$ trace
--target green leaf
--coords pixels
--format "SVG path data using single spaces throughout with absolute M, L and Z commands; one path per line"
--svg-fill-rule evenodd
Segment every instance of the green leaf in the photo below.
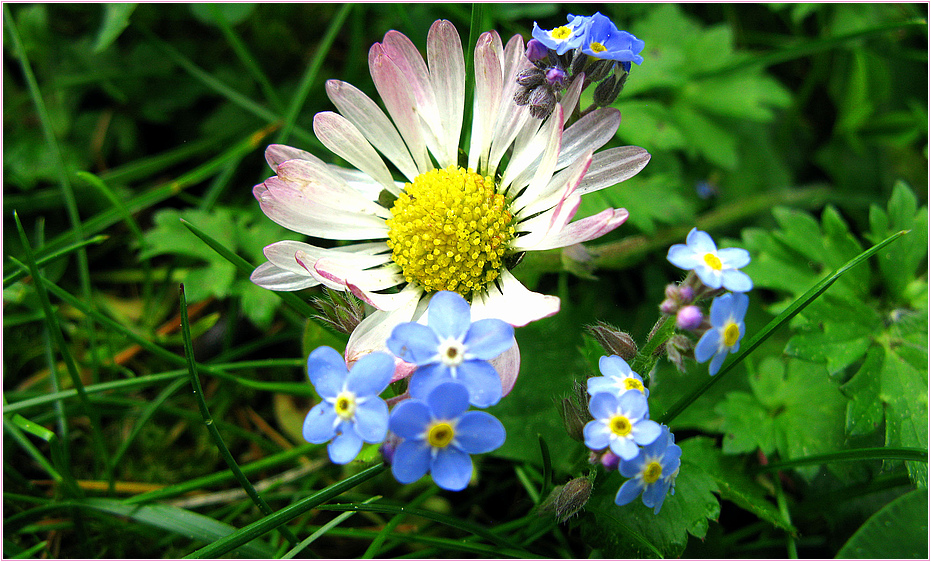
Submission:
M 917 200 L 910 188 L 903 182 L 896 182 L 886 212 L 873 205 L 870 210 L 871 233 L 867 237 L 872 241 L 883 238 L 891 231 L 910 230 L 909 234 L 901 240 L 888 248 L 878 256 L 880 270 L 893 296 L 898 300 L 903 300 L 908 284 L 915 278 L 919 266 L 926 257 L 928 249 L 928 207 L 917 208 Z
M 217 27 L 217 24 L 213 9 L 216 9 L 221 17 L 223 17 L 230 26 L 234 26 L 246 20 L 252 14 L 256 7 L 256 3 L 221 3 L 215 4 L 199 3 L 189 4 L 191 12 L 197 20 L 206 25 Z
M 761 519 L 793 534 L 797 532 L 794 526 L 782 516 L 778 508 L 768 497 L 768 491 L 743 470 L 741 459 L 725 455 L 716 445 L 713 439 L 706 437 L 695 437 L 680 443 L 682 450 L 682 458 L 687 458 L 699 466 L 715 480 L 719 496 L 756 515 Z
M 894 447 L 928 447 L 928 373 L 925 362 L 925 369 L 917 368 L 903 357 L 893 343 L 884 343 L 886 353 L 880 373 L 881 379 L 881 390 L 878 397 L 885 406 L 886 424 L 886 445 Z M 928 482 L 927 463 L 907 462 L 906 466 L 913 484 L 927 490 Z
M 123 517 L 128 517 L 141 523 L 192 539 L 208 543 L 233 534 L 237 529 L 230 525 L 191 511 L 166 505 L 128 505 L 116 500 L 101 498 L 89 498 L 75 503 L 80 506 Z M 246 544 L 241 544 L 235 552 L 237 555 L 253 558 L 274 558 L 274 551 L 261 541 L 255 540 Z
M 652 508 L 646 508 L 639 497 L 625 506 L 617 506 L 613 501 L 624 480 L 618 471 L 612 472 L 609 477 L 598 482 L 589 501 L 585 507 L 587 514 L 581 525 L 583 538 L 592 546 L 600 550 L 599 557 L 608 558 L 636 558 L 679 557 L 684 550 L 690 534 L 702 539 L 708 531 L 708 519 L 717 519 L 720 512 L 720 505 L 713 493 L 717 491 L 715 481 L 704 469 L 701 463 L 687 457 L 683 453 L 681 468 L 675 484 L 675 495 L 667 495 L 659 514 L 654 514 Z
M 107 49 L 122 33 L 129 24 L 129 19 L 138 4 L 132 3 L 112 3 L 103 5 L 104 13 L 104 17 L 94 48 L 94 53 L 100 53 Z
M 700 154 L 712 163 L 726 169 L 732 169 L 736 167 L 738 162 L 737 148 L 738 140 L 731 129 L 726 128 L 709 117 L 692 105 L 678 100 L 671 108 L 671 114 L 686 140 L 685 148 L 687 152 Z
M 640 101 L 624 101 L 615 105 L 621 112 L 622 117 L 616 136 L 625 143 L 638 146 L 650 147 L 651 151 L 682 149 L 687 147 L 686 138 L 669 109 L 660 104 L 645 104 Z
M 865 354 L 872 343 L 875 336 L 883 327 L 882 320 L 874 310 L 860 301 L 840 299 L 831 295 L 827 295 L 811 304 L 802 314 L 809 323 L 798 331 L 790 340 L 786 348 L 786 353 L 804 360 L 826 364 L 829 374 L 834 375 L 861 358 Z
M 823 366 L 794 359 L 784 361 L 775 357 L 766 357 L 749 377 L 752 395 L 740 392 L 730 393 L 718 410 L 724 417 L 724 442 L 723 449 L 725 453 L 750 452 L 758 446 L 766 453 L 776 450 L 783 460 L 836 451 L 844 447 L 844 423 L 847 401 L 835 384 L 831 382 Z M 800 470 L 805 477 L 812 478 L 818 467 L 808 467 Z
M 837 553 L 837 558 L 886 559 L 928 559 L 928 496 L 926 490 L 914 490 L 893 500 L 869 518 L 854 534 Z

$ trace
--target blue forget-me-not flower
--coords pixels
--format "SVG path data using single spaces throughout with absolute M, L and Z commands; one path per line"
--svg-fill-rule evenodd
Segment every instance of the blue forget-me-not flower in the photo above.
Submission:
M 599 361 L 599 369 L 603 376 L 597 377 L 592 377 L 587 380 L 587 389 L 589 394 L 593 395 L 599 392 L 613 392 L 619 396 L 628 390 L 634 389 L 639 391 L 648 397 L 650 391 L 644 386 L 642 377 L 634 372 L 623 358 L 616 355 L 602 356 Z
M 482 411 L 466 411 L 469 405 L 469 393 L 463 385 L 453 380 L 438 385 L 426 396 L 425 400 L 411 399 L 396 405 L 391 414 L 389 424 L 391 431 L 403 439 L 394 451 L 392 461 L 392 473 L 398 481 L 404 484 L 416 481 L 429 471 L 435 483 L 443 489 L 454 491 L 462 490 L 467 486 L 472 474 L 472 462 L 469 455 L 492 451 L 504 443 L 506 435 L 504 427 L 494 416 Z
M 388 385 L 394 372 L 395 364 L 394 359 L 386 353 L 375 352 L 362 357 L 348 371 L 344 358 L 334 349 L 324 346 L 313 350 L 308 359 L 308 375 L 322 401 L 311 409 L 304 421 L 303 436 L 310 443 L 323 443 L 329 441 L 328 452 L 332 462 L 342 464 L 350 462 L 358 455 L 364 442 L 375 443 L 383 441 L 387 433 L 389 413 L 387 403 L 378 396 Z
M 648 507 L 654 509 L 654 514 L 658 514 L 679 470 L 680 464 L 681 448 L 674 444 L 674 438 L 666 426 L 661 426 L 662 433 L 654 442 L 640 449 L 638 454 L 632 459 L 620 461 L 619 470 L 622 475 L 631 479 L 623 484 L 616 495 L 615 502 L 619 506 L 629 503 L 642 493 L 642 502 Z
M 650 419 L 646 396 L 638 390 L 629 390 L 619 395 L 609 392 L 599 392 L 593 395 L 589 403 L 589 411 L 595 419 L 587 423 L 583 429 L 585 445 L 594 451 L 610 447 L 611 451 L 626 460 L 636 457 L 640 446 L 652 443 L 660 434 L 660 425 Z
M 401 324 L 395 327 L 387 343 L 388 348 L 400 358 L 418 366 L 409 382 L 409 393 L 416 398 L 424 398 L 440 383 L 450 380 L 460 381 L 468 389 L 470 403 L 478 407 L 487 407 L 499 402 L 503 391 L 501 378 L 489 361 L 513 346 L 513 327 L 502 320 L 489 318 L 471 322 L 470 305 L 458 294 L 447 290 L 434 294 L 427 310 L 427 326 L 413 322 Z
M 682 269 L 694 271 L 704 285 L 712 289 L 724 288 L 730 291 L 742 293 L 752 289 L 753 283 L 749 276 L 738 270 L 750 263 L 750 256 L 747 250 L 739 248 L 718 249 L 713 239 L 705 232 L 693 228 L 689 233 L 685 244 L 674 244 L 668 251 L 667 258 L 672 264 Z
M 727 355 L 739 351 L 740 341 L 745 332 L 744 317 L 748 307 L 749 299 L 747 295 L 742 293 L 728 293 L 715 298 L 712 303 L 710 313 L 711 328 L 706 331 L 699 340 L 695 348 L 695 357 L 698 362 L 702 363 L 711 359 L 709 369 L 710 375 L 716 375 Z

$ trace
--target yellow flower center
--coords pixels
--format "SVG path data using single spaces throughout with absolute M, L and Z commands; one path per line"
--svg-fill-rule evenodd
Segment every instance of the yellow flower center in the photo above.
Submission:
M 356 409 L 356 402 L 354 394 L 349 392 L 343 392 L 338 395 L 334 405 L 335 411 L 340 418 L 344 420 L 350 420 L 353 416 Z
M 729 322 L 726 326 L 723 332 L 723 338 L 725 347 L 730 347 L 734 346 L 737 342 L 740 336 L 740 330 L 739 325 L 733 322 Z
M 643 475 L 643 479 L 646 484 L 653 484 L 661 478 L 662 474 L 662 467 L 657 461 L 651 461 L 644 470 Z
M 455 432 L 452 426 L 447 422 L 439 422 L 431 426 L 427 433 L 427 441 L 431 447 L 438 448 L 445 448 L 453 439 L 455 435 Z
M 392 217 L 385 222 L 389 228 L 387 245 L 392 251 L 392 259 L 399 265 L 406 280 L 419 283 L 427 293 L 449 289 L 469 298 L 474 291 L 479 291 L 499 276 L 503 257 L 514 235 L 512 219 L 504 196 L 496 192 L 493 179 L 455 165 L 444 169 L 436 169 L 417 176 L 414 182 L 406 184 L 391 210 Z
M 590 50 L 594 52 L 594 53 L 598 53 L 606 51 L 607 49 L 604 45 L 598 42 L 594 42 L 590 43 Z
M 713 269 L 718 270 L 722 269 L 723 265 L 720 259 L 714 254 L 709 252 L 704 255 L 704 260 L 707 265 Z
M 572 34 L 572 29 L 566 26 L 561 26 L 551 30 L 550 34 L 553 39 L 560 40 L 564 40 L 569 38 Z
M 609 429 L 616 435 L 623 437 L 625 437 L 630 434 L 632 430 L 632 426 L 628 418 L 622 415 L 616 415 L 609 420 Z
M 644 387 L 642 383 L 638 380 L 632 377 L 629 377 L 624 380 L 624 385 L 627 390 L 634 389 L 638 390 L 642 393 L 644 393 Z

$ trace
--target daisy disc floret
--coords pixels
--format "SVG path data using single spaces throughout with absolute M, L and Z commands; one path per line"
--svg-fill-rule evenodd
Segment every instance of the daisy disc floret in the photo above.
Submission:
M 747 295 L 742 293 L 729 293 L 715 298 L 712 302 L 710 313 L 711 328 L 706 331 L 699 340 L 695 348 L 695 358 L 700 363 L 710 360 L 709 371 L 711 375 L 716 375 L 727 355 L 739 351 L 740 343 L 745 331 L 744 318 L 748 307 L 749 299 Z
M 469 405 L 468 391 L 459 382 L 443 382 L 433 389 L 424 400 L 411 399 L 398 404 L 392 411 L 389 424 L 391 431 L 404 440 L 394 450 L 391 468 L 396 479 L 403 484 L 414 482 L 429 472 L 437 485 L 445 490 L 459 491 L 466 487 L 471 477 L 473 467 L 470 455 L 492 451 L 503 444 L 506 436 L 504 426 L 493 416 L 483 411 L 466 411 Z
M 311 409 L 304 421 L 303 436 L 310 443 L 324 443 L 329 441 L 328 452 L 331 461 L 338 464 L 344 464 L 353 460 L 361 450 L 363 442 L 378 443 L 384 440 L 388 426 L 388 407 L 385 401 L 378 396 L 388 385 L 394 371 L 394 359 L 386 353 L 373 353 L 359 359 L 349 371 L 343 358 L 335 349 L 323 346 L 313 351 L 308 358 L 308 375 L 322 401 Z
M 680 464 L 681 448 L 675 444 L 672 435 L 666 427 L 662 425 L 662 434 L 652 443 L 642 448 L 634 458 L 620 461 L 619 470 L 622 475 L 631 479 L 623 484 L 616 495 L 615 502 L 619 506 L 628 504 L 641 494 L 644 505 L 654 509 L 654 514 L 658 514 L 679 470 Z
M 481 34 L 474 50 L 475 86 L 470 133 L 463 134 L 466 70 L 459 34 L 451 23 L 442 19 L 430 26 L 425 59 L 407 36 L 391 30 L 369 50 L 369 68 L 385 110 L 356 87 L 338 80 L 328 80 L 325 91 L 339 112 L 325 111 L 314 116 L 314 132 L 323 144 L 352 168 L 334 166 L 307 152 L 282 145 L 269 145 L 265 157 L 275 174 L 252 190 L 263 211 L 275 222 L 306 236 L 350 243 L 321 246 L 286 240 L 265 247 L 266 262 L 253 271 L 252 282 L 271 290 L 294 291 L 318 285 L 349 292 L 376 309 L 356 327 L 348 342 L 346 358 L 349 363 L 372 351 L 386 349 L 385 342 L 396 324 L 419 320 L 431 295 L 442 290 L 456 291 L 470 303 L 473 320 L 495 317 L 517 327 L 558 312 L 560 299 L 527 290 L 507 268 L 524 252 L 567 247 L 594 239 L 620 226 L 628 217 L 625 209 L 612 209 L 572 222 L 584 194 L 617 184 L 639 172 L 651 158 L 641 147 L 619 147 L 595 152 L 613 138 L 621 117 L 615 108 L 601 108 L 568 125 L 582 89 L 582 80 L 574 80 L 545 120 L 532 118 L 528 107 L 514 105 L 518 73 L 534 66 L 526 57 L 522 38 L 515 36 L 505 46 L 495 31 Z M 494 364 L 502 378 L 517 375 L 516 348 Z M 465 151 L 460 151 L 460 138 L 471 139 Z
M 599 392 L 607 392 L 617 394 L 618 396 L 631 389 L 637 390 L 648 397 L 650 392 L 644 385 L 642 377 L 633 371 L 624 359 L 615 355 L 602 356 L 599 361 L 599 369 L 603 376 L 597 377 L 592 377 L 587 380 L 587 389 L 589 394 L 593 395 Z
M 400 358 L 418 366 L 409 383 L 409 393 L 415 398 L 425 398 L 433 388 L 444 381 L 457 380 L 468 389 L 470 404 L 483 408 L 495 404 L 500 400 L 503 391 L 501 378 L 489 361 L 515 345 L 512 326 L 498 319 L 485 319 L 472 323 L 470 317 L 470 307 L 463 297 L 451 291 L 440 291 L 431 298 L 426 317 L 427 326 L 415 322 L 403 323 L 396 326 L 387 342 L 388 348 Z
M 607 447 L 624 460 L 632 459 L 637 455 L 639 447 L 653 442 L 660 434 L 660 424 L 648 419 L 649 414 L 646 396 L 638 390 L 628 390 L 619 396 L 609 392 L 599 392 L 592 396 L 589 405 L 589 411 L 595 419 L 587 423 L 583 430 L 585 445 L 597 452 Z
M 753 283 L 749 276 L 738 269 L 749 264 L 751 259 L 748 251 L 740 248 L 718 249 L 713 239 L 705 232 L 693 228 L 689 233 L 685 244 L 674 244 L 668 251 L 667 259 L 674 265 L 682 269 L 694 271 L 704 285 L 712 289 L 724 289 L 735 292 L 745 292 L 752 289 Z

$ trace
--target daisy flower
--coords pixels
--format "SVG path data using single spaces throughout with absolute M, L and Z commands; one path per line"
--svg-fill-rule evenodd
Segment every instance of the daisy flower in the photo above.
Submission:
M 387 113 L 355 86 L 335 79 L 326 82 L 326 93 L 339 112 L 323 111 L 314 117 L 314 132 L 324 145 L 353 168 L 334 166 L 307 152 L 282 145 L 268 146 L 265 156 L 275 175 L 252 190 L 265 214 L 280 225 L 308 236 L 352 243 L 322 247 L 295 241 L 274 242 L 263 250 L 268 260 L 254 271 L 251 281 L 270 290 L 294 291 L 322 284 L 334 290 L 348 291 L 376 309 L 352 333 L 345 352 L 348 364 L 371 351 L 382 350 L 393 328 L 403 322 L 421 320 L 431 296 L 442 289 L 457 292 L 470 302 L 472 320 L 497 317 L 516 327 L 557 313 L 560 299 L 528 290 L 508 270 L 524 252 L 567 247 L 601 236 L 622 224 L 629 215 L 625 209 L 611 209 L 571 223 L 583 194 L 611 186 L 640 172 L 651 156 L 640 147 L 618 147 L 594 153 L 614 136 L 621 117 L 615 108 L 601 108 L 566 126 L 581 94 L 582 80 L 574 81 L 548 119 L 538 120 L 513 102 L 519 72 L 533 65 L 526 57 L 522 38 L 516 35 L 505 46 L 496 32 L 482 33 L 474 50 L 475 86 L 468 153 L 460 155 L 465 97 L 465 64 L 459 34 L 451 23 L 442 19 L 432 25 L 427 38 L 426 62 L 407 36 L 392 30 L 369 50 L 369 68 Z M 519 361 L 516 344 L 494 362 L 507 393 L 516 375 Z M 398 364 L 395 380 L 411 374 L 413 367 Z M 389 164 L 404 178 L 397 182 Z

